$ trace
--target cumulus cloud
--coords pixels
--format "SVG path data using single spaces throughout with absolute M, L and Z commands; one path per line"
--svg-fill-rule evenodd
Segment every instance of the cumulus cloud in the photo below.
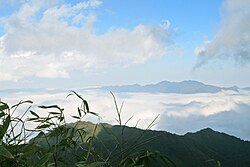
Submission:
M 199 56 L 199 60 L 196 67 L 198 67 L 206 63 L 211 59 L 232 58 L 241 63 L 250 63 L 250 24 L 249 20 L 250 16 L 250 1 L 244 0 L 225 0 L 223 4 L 222 18 L 221 23 L 213 39 L 204 41 L 204 43 L 199 46 L 195 49 L 195 55 Z
M 39 1 L 33 1 L 22 4 L 19 10 L 10 16 L 2 19 L 5 26 L 5 33 L 0 39 L 0 59 L 1 67 L 0 72 L 4 74 L 0 80 L 18 80 L 22 78 L 31 76 L 52 78 L 61 77 L 69 77 L 72 70 L 80 70 L 85 72 L 91 69 L 106 67 L 110 65 L 119 65 L 126 66 L 131 64 L 142 63 L 153 57 L 162 56 L 166 55 L 168 51 L 169 31 L 169 21 L 155 25 L 138 25 L 131 29 L 119 28 L 112 28 L 102 34 L 96 34 L 94 24 L 96 19 L 94 12 L 88 11 L 100 7 L 102 1 L 98 0 L 89 0 L 74 5 L 68 4 L 60 4 L 56 3 L 50 4 Z

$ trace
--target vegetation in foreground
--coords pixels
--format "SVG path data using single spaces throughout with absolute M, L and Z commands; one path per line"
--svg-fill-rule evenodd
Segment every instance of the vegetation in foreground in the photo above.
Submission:
M 83 121 L 84 117 L 89 114 L 99 116 L 95 113 L 90 111 L 87 101 L 74 91 L 70 95 L 75 95 L 81 100 L 81 104 L 77 111 L 77 115 L 71 116 L 76 119 L 76 123 L 67 123 L 65 117 L 63 108 L 56 105 L 44 106 L 37 106 L 49 115 L 41 116 L 31 108 L 33 101 L 24 101 L 10 107 L 5 102 L 0 102 L 0 137 L 1 141 L 0 148 L 0 166 L 92 166 L 96 167 L 101 166 L 158 166 L 199 167 L 221 167 L 219 166 L 233 167 L 237 166 L 246 167 L 250 166 L 250 142 L 241 140 L 235 137 L 222 133 L 216 132 L 211 129 L 205 129 L 195 133 L 191 133 L 181 136 L 162 131 L 154 131 L 150 130 L 155 120 L 151 122 L 146 130 L 142 130 L 135 127 L 126 127 L 128 120 L 122 125 L 121 109 L 122 105 L 119 109 L 114 96 L 113 95 L 118 118 L 117 120 L 119 125 L 114 126 L 104 123 L 94 124 L 90 122 Z M 21 115 L 15 116 L 15 112 L 24 104 L 28 105 Z M 35 124 L 34 128 L 28 129 L 26 125 L 30 123 Z M 26 114 L 31 116 L 24 120 Z
M 130 147 L 125 146 L 127 139 L 123 138 L 125 126 L 128 121 L 122 126 L 121 109 L 118 108 L 114 95 L 113 95 L 120 128 L 119 133 L 120 137 L 118 137 L 108 131 L 110 127 L 106 124 L 82 124 L 82 121 L 86 115 L 91 115 L 98 116 L 97 113 L 90 111 L 87 101 L 80 95 L 73 91 L 68 96 L 74 95 L 81 100 L 81 104 L 77 111 L 77 115 L 71 116 L 76 119 L 76 123 L 67 123 L 65 118 L 64 109 L 56 105 L 42 106 L 38 106 L 38 108 L 45 110 L 47 114 L 45 117 L 32 110 L 33 102 L 29 100 L 20 102 L 10 107 L 7 103 L 0 101 L 0 166 L 6 167 L 9 166 L 56 166 L 87 166 L 91 167 L 108 166 L 175 166 L 174 162 L 167 157 L 156 151 L 143 150 L 137 151 L 133 149 L 139 145 L 139 140 L 145 133 L 137 134 L 134 139 L 134 144 Z M 96 136 L 101 131 L 105 131 L 108 136 L 114 139 L 115 142 L 109 143 L 105 143 Z M 28 103 L 28 107 L 19 115 L 16 114 L 21 112 L 17 110 Z M 27 128 L 29 123 L 35 128 Z M 148 126 L 150 127 L 154 121 Z M 27 118 L 25 117 L 31 115 Z

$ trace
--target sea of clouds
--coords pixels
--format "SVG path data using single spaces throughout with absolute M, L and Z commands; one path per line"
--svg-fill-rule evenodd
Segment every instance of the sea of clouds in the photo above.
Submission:
M 155 94 L 149 93 L 114 93 L 119 109 L 123 102 L 124 103 L 122 109 L 122 122 L 124 123 L 132 116 L 133 116 L 127 124 L 129 126 L 136 126 L 144 129 L 159 115 L 152 129 L 157 130 L 163 130 L 178 134 L 184 134 L 188 132 L 194 132 L 209 127 L 215 130 L 230 134 L 245 140 L 250 140 L 250 91 L 240 90 L 239 92 L 231 91 L 223 91 L 216 93 L 184 94 L 169 94 L 159 93 Z M 76 121 L 70 116 L 77 115 L 77 107 L 81 105 L 81 100 L 75 96 L 66 96 L 71 92 L 67 91 L 58 92 L 48 91 L 41 91 L 39 92 L 24 92 L 12 93 L 4 96 L 1 100 L 6 102 L 10 105 L 17 103 L 21 100 L 33 100 L 34 102 L 32 110 L 42 115 L 43 115 L 47 112 L 36 107 L 39 105 L 52 105 L 56 104 L 65 109 L 65 112 L 68 122 L 72 122 Z M 79 90 L 78 93 L 88 101 L 91 111 L 98 113 L 100 117 L 97 117 L 89 115 L 84 118 L 85 121 L 100 122 L 104 122 L 112 124 L 118 124 L 116 110 L 112 95 L 108 91 L 88 90 Z M 17 109 L 17 114 L 21 114 L 29 106 L 25 105 Z

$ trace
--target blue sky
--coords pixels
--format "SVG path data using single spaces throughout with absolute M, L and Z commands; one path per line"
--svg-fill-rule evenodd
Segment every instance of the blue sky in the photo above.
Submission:
M 163 80 L 173 81 L 194 80 L 219 86 L 229 86 L 250 87 L 250 0 L 96 0 L 0 0 L 0 89 L 27 88 L 52 88 L 70 90 L 80 90 L 76 88 L 110 85 L 139 84 L 146 84 L 159 82 Z M 125 121 L 132 115 L 136 116 L 130 121 L 132 126 L 140 119 L 141 126 L 145 128 L 156 115 L 161 114 L 156 129 L 164 130 L 181 134 L 191 131 L 196 131 L 202 128 L 209 127 L 249 140 L 249 95 L 248 91 L 239 90 L 239 92 L 223 91 L 212 94 L 137 94 L 116 94 L 118 102 L 125 101 L 123 116 Z M 17 102 L 21 99 L 31 99 L 40 105 L 52 103 L 64 107 L 71 116 L 72 106 L 78 106 L 76 99 L 65 99 L 64 91 L 52 93 L 30 91 L 32 92 L 15 93 L 6 95 L 3 100 L 9 102 Z M 90 92 L 82 91 L 92 110 L 100 114 L 105 122 L 116 123 L 113 117 L 114 108 L 110 94 L 106 92 Z
M 250 86 L 250 68 L 249 64 L 250 56 L 250 23 L 246 23 L 250 15 L 250 2 L 243 0 L 236 1 L 230 0 L 191 0 L 187 1 L 181 0 L 159 0 L 155 1 L 151 0 L 85 0 L 66 0 L 40 1 L 36 0 L 20 1 L 13 0 L 5 1 L 0 0 L 0 70 L 1 74 L 0 83 L 2 89 L 7 88 L 39 87 L 54 88 L 66 88 L 137 83 L 141 84 L 154 83 L 163 80 L 175 81 L 190 80 L 196 80 L 221 86 L 231 86 L 236 85 L 241 87 Z

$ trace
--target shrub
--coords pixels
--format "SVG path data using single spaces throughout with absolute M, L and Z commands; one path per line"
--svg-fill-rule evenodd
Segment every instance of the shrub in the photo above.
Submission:
M 126 121 L 124 125 L 122 123 L 121 111 L 122 107 L 119 109 L 114 95 L 111 93 L 114 99 L 114 101 L 118 118 L 118 122 L 121 127 L 120 136 L 115 145 L 113 150 L 106 156 L 104 152 L 109 151 L 98 152 L 94 143 L 97 143 L 96 132 L 101 128 L 105 131 L 107 127 L 103 124 L 97 124 L 92 127 L 91 131 L 84 126 L 80 126 L 84 117 L 89 114 L 91 115 L 98 116 L 98 114 L 90 111 L 88 103 L 83 97 L 74 91 L 72 91 L 68 96 L 74 95 L 81 100 L 81 104 L 77 111 L 77 115 L 71 116 L 76 119 L 76 123 L 67 123 L 65 118 L 64 109 L 57 105 L 39 106 L 37 107 L 41 109 L 46 110 L 47 116 L 41 116 L 35 111 L 31 110 L 33 102 L 29 100 L 20 102 L 12 106 L 0 101 L 0 166 L 47 166 L 112 166 L 111 157 L 117 156 L 117 159 L 119 166 L 152 166 L 152 161 L 158 161 L 167 166 L 175 166 L 173 162 L 170 159 L 156 151 L 152 152 L 146 150 L 134 153 L 124 148 L 124 140 L 123 136 L 125 127 L 127 123 L 132 117 Z M 28 106 L 21 115 L 14 116 L 17 108 L 26 103 Z M 28 129 L 26 125 L 31 122 L 35 125 L 34 128 Z M 138 136 L 144 135 L 140 133 L 134 141 L 138 140 Z M 25 119 L 24 119 L 27 114 L 32 115 Z M 155 120 L 154 119 L 148 128 L 150 128 Z M 103 144 L 100 140 L 99 144 Z M 115 154 L 118 152 L 119 156 Z M 136 147 L 136 141 L 134 147 Z

